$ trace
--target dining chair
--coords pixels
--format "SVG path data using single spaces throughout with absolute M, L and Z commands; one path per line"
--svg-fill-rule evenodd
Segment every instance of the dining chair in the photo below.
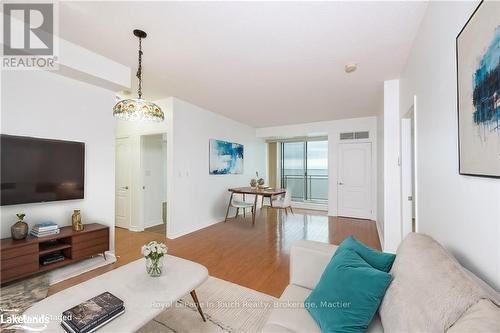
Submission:
M 243 209 L 243 214 L 245 218 L 246 216 L 246 210 L 247 208 L 251 208 L 252 216 L 255 212 L 254 211 L 254 204 L 249 202 L 245 202 L 245 194 L 242 194 L 242 200 L 239 200 L 233 197 L 232 198 L 228 207 L 227 210 L 224 222 L 226 222 L 229 214 L 229 211 L 230 207 L 236 208 L 236 213 L 234 218 L 238 218 L 240 208 Z
M 288 215 L 288 213 L 287 209 L 290 209 L 291 213 L 294 215 L 294 213 L 291 204 L 291 192 L 287 187 L 285 195 L 283 199 L 277 199 L 272 201 L 272 206 L 273 208 L 284 209 L 286 215 Z

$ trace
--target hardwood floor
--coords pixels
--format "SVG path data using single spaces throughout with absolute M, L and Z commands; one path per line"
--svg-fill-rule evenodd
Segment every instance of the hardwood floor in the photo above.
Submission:
M 177 256 L 197 262 L 207 267 L 210 275 L 245 286 L 276 297 L 280 296 L 288 283 L 290 246 L 295 240 L 304 239 L 338 244 L 351 234 L 374 249 L 381 249 L 375 222 L 371 221 L 327 216 L 320 211 L 296 210 L 294 215 L 288 215 L 273 209 L 263 209 L 258 212 L 255 226 L 252 227 L 250 214 L 245 218 L 229 219 L 226 223 L 222 222 L 184 236 L 171 240 L 158 233 L 152 232 L 132 232 L 116 227 L 115 252 L 118 258 L 115 264 L 106 266 L 54 285 L 49 289 L 49 295 L 140 258 L 140 247 L 147 242 L 153 240 L 165 242 L 169 248 L 169 254 Z

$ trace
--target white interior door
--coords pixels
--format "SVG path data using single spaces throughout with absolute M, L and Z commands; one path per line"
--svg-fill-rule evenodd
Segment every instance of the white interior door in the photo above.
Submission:
M 130 228 L 131 216 L 131 205 L 130 184 L 131 180 L 130 161 L 131 147 L 129 138 L 120 138 L 116 140 L 116 156 L 115 173 L 116 177 L 115 182 L 116 189 L 115 190 L 115 220 L 116 226 L 124 228 Z
M 401 128 L 401 166 L 402 188 L 402 227 L 403 239 L 408 233 L 412 232 L 413 226 L 413 174 L 412 167 L 413 161 L 412 132 L 412 120 L 408 118 L 409 119 L 402 119 Z
M 372 218 L 371 181 L 372 174 L 371 147 L 371 143 L 343 143 L 339 145 L 338 187 L 338 215 L 341 216 L 368 219 Z

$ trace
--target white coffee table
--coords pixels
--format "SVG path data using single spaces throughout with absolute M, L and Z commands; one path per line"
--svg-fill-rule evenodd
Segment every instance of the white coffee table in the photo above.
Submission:
M 124 301 L 125 313 L 103 327 L 98 331 L 107 332 L 134 332 L 177 301 L 182 297 L 190 293 L 201 315 L 201 320 L 206 320 L 199 305 L 195 290 L 208 279 L 208 271 L 204 266 L 187 260 L 172 256 L 166 256 L 164 262 L 164 268 L 162 276 L 153 278 L 146 273 L 145 264 L 145 259 L 140 259 L 50 296 L 35 304 L 26 311 L 25 315 L 29 316 L 48 315 L 52 318 L 57 318 L 64 311 L 86 300 L 102 293 L 108 291 Z M 65 332 L 60 325 L 60 320 L 54 320 L 49 322 L 44 332 Z

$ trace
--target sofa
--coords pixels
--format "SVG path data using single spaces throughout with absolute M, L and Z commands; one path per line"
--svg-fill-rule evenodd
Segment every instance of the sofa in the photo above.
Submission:
M 380 332 L 500 332 L 500 295 L 484 282 L 460 265 L 457 260 L 438 243 L 430 237 L 422 234 L 411 233 L 403 241 L 396 252 L 396 258 L 390 272 L 393 279 L 377 312 L 367 330 L 371 333 Z M 291 246 L 290 265 L 290 283 L 286 288 L 271 313 L 263 329 L 264 333 L 321 332 L 320 328 L 303 305 L 304 301 L 314 288 L 338 246 L 311 241 L 297 241 Z

